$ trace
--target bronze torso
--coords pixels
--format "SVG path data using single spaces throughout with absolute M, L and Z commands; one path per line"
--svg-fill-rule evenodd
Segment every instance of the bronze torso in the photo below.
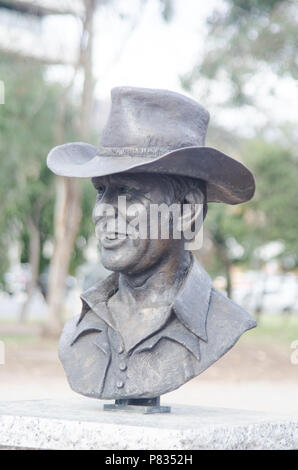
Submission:
M 197 262 L 193 261 L 186 278 L 171 308 L 160 309 L 160 322 L 127 350 L 120 334 L 113 326 L 107 303 L 109 298 L 117 291 L 117 275 L 113 274 L 87 291 L 82 295 L 83 307 L 81 315 L 68 321 L 64 329 L 60 342 L 59 355 L 67 374 L 70 385 L 74 391 L 90 397 L 107 399 L 130 398 L 148 398 L 158 396 L 175 389 L 202 372 L 230 349 L 244 332 L 256 325 L 255 320 L 246 312 L 214 288 L 208 275 Z
M 253 174 L 242 163 L 214 148 L 205 146 L 205 139 L 209 120 L 209 112 L 191 98 L 166 90 L 129 87 L 117 87 L 111 91 L 111 110 L 98 147 L 77 141 L 56 147 L 48 154 L 47 164 L 55 174 L 68 177 L 91 178 L 97 193 L 92 216 L 99 245 L 101 264 L 115 274 L 97 284 L 82 295 L 83 307 L 81 315 L 68 321 L 62 333 L 59 354 L 72 389 L 86 396 L 118 400 L 114 407 L 149 401 L 155 406 L 154 412 L 162 411 L 158 404 L 160 395 L 175 389 L 201 373 L 230 349 L 244 332 L 256 326 L 255 319 L 214 288 L 208 275 L 189 252 L 200 249 L 202 242 L 201 233 L 208 203 L 240 204 L 252 199 L 255 189 Z M 160 217 L 152 216 L 157 206 Z M 134 221 L 136 205 L 138 216 Z

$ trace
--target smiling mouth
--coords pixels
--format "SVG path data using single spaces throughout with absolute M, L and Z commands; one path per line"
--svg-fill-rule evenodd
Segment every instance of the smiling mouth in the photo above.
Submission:
M 103 233 L 100 240 L 101 245 L 105 248 L 114 248 L 119 246 L 123 243 L 124 243 L 128 236 L 128 234 L 115 232 L 113 233 Z
M 103 234 L 103 238 L 105 238 L 109 240 L 121 239 L 125 239 L 128 235 L 127 233 L 111 232 L 108 232 Z

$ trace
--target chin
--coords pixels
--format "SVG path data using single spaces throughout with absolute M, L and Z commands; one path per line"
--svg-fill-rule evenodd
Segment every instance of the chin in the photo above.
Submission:
M 107 249 L 101 246 L 100 255 L 101 261 L 104 267 L 111 271 L 127 273 L 133 271 L 139 263 L 143 256 L 143 251 L 139 252 L 139 250 L 133 250 L 132 247 L 123 247 L 116 249 Z

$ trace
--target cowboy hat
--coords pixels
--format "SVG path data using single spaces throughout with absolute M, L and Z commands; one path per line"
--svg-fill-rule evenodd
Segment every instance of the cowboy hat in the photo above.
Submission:
M 47 165 L 57 175 L 72 177 L 96 177 L 125 172 L 134 173 L 153 173 L 186 176 L 206 181 L 207 202 L 224 202 L 230 204 L 242 203 L 252 198 L 255 190 L 255 185 L 253 176 L 246 166 L 216 149 L 204 145 L 210 113 L 195 101 L 178 93 L 165 90 L 149 89 L 130 87 L 117 87 L 112 90 L 111 95 L 112 101 L 110 115 L 102 134 L 100 147 L 80 142 L 66 144 L 53 148 L 47 157 Z

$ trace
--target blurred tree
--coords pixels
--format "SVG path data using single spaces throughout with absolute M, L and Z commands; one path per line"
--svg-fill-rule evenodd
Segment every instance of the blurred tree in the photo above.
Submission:
M 277 128 L 275 133 L 277 137 L 273 140 L 268 128 L 259 133 L 257 137 L 250 139 L 241 139 L 225 129 L 224 125 L 212 128 L 213 139 L 211 143 L 232 155 L 238 154 L 241 159 L 246 162 L 256 177 L 257 191 L 252 201 L 238 207 L 210 204 L 205 226 L 205 234 L 209 237 L 215 254 L 210 263 L 214 274 L 225 274 L 227 281 L 227 292 L 231 294 L 231 267 L 238 262 L 250 265 L 255 261 L 254 254 L 257 247 L 271 240 L 282 240 L 286 248 L 280 258 L 294 260 L 297 248 L 294 234 L 297 230 L 297 205 L 295 196 L 297 172 L 297 162 L 293 154 L 294 132 L 291 136 Z M 222 105 L 240 107 L 249 104 L 257 107 L 256 97 L 249 89 L 250 82 L 257 74 L 268 72 L 279 77 L 290 77 L 295 80 L 298 76 L 297 49 L 297 24 L 296 3 L 292 0 L 224 0 L 221 10 L 216 9 L 207 21 L 208 31 L 204 47 L 204 55 L 190 72 L 181 78 L 183 86 L 192 91 L 199 80 L 207 79 L 207 94 L 218 82 L 225 83 L 229 92 Z
M 81 186 L 78 180 L 72 178 L 58 177 L 57 182 L 55 211 L 54 252 L 51 261 L 49 274 L 48 295 L 49 314 L 44 330 L 47 335 L 57 335 L 61 329 L 62 321 L 62 310 L 65 294 L 65 280 L 68 273 L 72 252 L 79 229 L 82 215 L 81 208 Z M 94 31 L 94 17 L 97 4 L 96 0 L 84 0 L 84 14 L 77 68 L 82 68 L 84 78 L 79 117 L 76 140 L 90 141 L 93 102 L 94 81 L 92 68 Z M 61 108 L 61 118 L 58 122 L 57 131 L 57 142 L 66 142 L 63 123 L 67 98 L 65 95 Z
M 44 67 L 14 60 L 1 54 L 0 69 L 0 76 L 5 84 L 5 105 L 0 105 L 0 161 L 1 165 L 0 184 L 0 281 L 9 267 L 8 250 L 13 240 L 22 241 L 21 261 L 30 265 L 31 279 L 28 287 L 28 298 L 23 307 L 22 317 L 25 318 L 30 297 L 38 282 L 40 273 L 47 269 L 49 261 L 43 254 L 43 246 L 54 234 L 53 218 L 55 199 L 55 176 L 47 169 L 45 155 L 57 142 L 57 118 L 62 96 L 66 93 L 62 85 L 47 82 L 43 77 Z M 89 185 L 83 184 L 83 215 L 79 235 L 86 238 L 90 235 L 90 214 L 94 198 L 93 192 Z M 74 118 L 76 114 L 75 107 L 69 99 L 65 107 L 63 128 L 65 140 L 74 140 L 75 131 Z M 76 246 L 71 261 L 71 271 L 74 273 L 77 266 L 83 261 L 82 246 Z
M 279 256 L 282 264 L 285 268 L 289 267 L 293 268 L 298 265 L 298 239 L 297 235 L 298 193 L 297 189 L 298 173 L 298 159 L 293 150 L 297 145 L 293 146 L 293 140 L 288 133 L 288 143 L 267 142 L 263 139 L 255 139 L 249 142 L 244 149 L 244 157 L 249 164 L 256 176 L 257 184 L 257 188 L 255 196 L 250 205 L 253 212 L 249 221 L 253 225 L 254 235 L 259 244 L 264 244 L 271 241 L 280 241 L 284 244 L 284 249 Z
M 51 224 L 45 224 L 44 211 L 51 213 L 54 199 L 54 193 L 52 185 L 53 177 L 47 169 L 44 157 L 49 147 L 54 141 L 54 126 L 59 90 L 57 85 L 48 85 L 43 78 L 43 72 L 40 66 L 18 62 L 12 62 L 11 58 L 2 55 L 0 65 L 0 75 L 5 85 L 5 105 L 0 105 L 0 158 L 1 162 L 0 183 L 0 198 L 1 202 L 0 225 L 1 229 L 0 246 L 1 259 L 0 268 L 2 277 L 7 267 L 7 258 L 8 246 L 13 237 L 23 239 L 24 243 L 23 259 L 30 263 L 32 276 L 29 288 L 30 293 L 38 280 L 40 261 L 40 244 L 43 243 L 46 231 L 52 232 Z
M 206 239 L 210 242 L 210 249 L 212 256 L 207 257 L 203 255 L 203 260 L 208 266 L 208 270 L 210 274 L 215 276 L 221 274 L 226 278 L 226 287 L 227 295 L 230 297 L 232 293 L 232 281 L 231 277 L 232 271 L 232 267 L 236 264 L 240 263 L 243 265 L 249 261 L 252 249 L 254 248 L 252 233 L 246 221 L 246 216 L 251 210 L 248 204 L 240 206 L 226 206 L 222 204 L 210 204 L 208 210 L 208 215 L 205 223 L 204 230 Z
M 49 277 L 49 290 L 48 294 L 49 314 L 45 330 L 46 334 L 55 335 L 60 332 L 62 320 L 62 307 L 65 295 L 65 279 L 67 275 L 72 254 L 81 219 L 81 187 L 78 180 L 58 177 L 57 182 L 57 194 L 55 210 L 55 236 L 54 253 L 51 261 Z M 78 65 L 83 70 L 84 80 L 82 93 L 81 106 L 79 112 L 80 117 L 77 129 L 76 140 L 91 141 L 91 127 L 93 104 L 94 79 L 92 67 L 93 59 L 94 21 L 95 14 L 98 7 L 108 2 L 104 0 L 83 0 L 84 12 L 79 54 Z M 173 11 L 171 0 L 160 0 L 162 8 L 161 12 L 166 22 L 171 18 Z M 62 141 L 63 128 L 60 121 L 60 133 L 58 141 Z M 141 5 L 145 5 L 148 0 L 141 0 Z M 115 2 L 111 1 L 111 5 Z
M 19 165 L 21 154 L 20 150 L 24 141 L 23 151 L 28 149 L 28 158 L 34 157 L 34 162 L 27 169 L 34 167 L 34 179 L 28 178 L 20 172 L 18 176 L 24 184 L 19 189 L 31 191 L 30 196 L 22 198 L 23 207 L 8 205 L 2 215 L 3 226 L 8 228 L 2 232 L 2 239 L 7 241 L 6 234 L 11 233 L 13 224 L 15 236 L 23 240 L 24 246 L 22 261 L 29 261 L 32 273 L 32 280 L 29 287 L 29 293 L 33 291 L 37 281 L 40 265 L 45 266 L 47 262 L 41 255 L 44 238 L 53 235 L 54 243 L 54 252 L 50 263 L 47 299 L 49 307 L 49 314 L 45 329 L 47 334 L 55 334 L 60 331 L 62 320 L 62 306 L 65 294 L 65 280 L 69 270 L 73 270 L 82 257 L 80 248 L 75 243 L 77 236 L 90 229 L 89 223 L 84 220 L 79 231 L 82 216 L 81 203 L 87 208 L 83 213 L 90 217 L 93 198 L 89 186 L 83 184 L 83 200 L 81 195 L 82 185 L 76 180 L 59 177 L 53 178 L 45 167 L 45 156 L 50 148 L 60 143 L 77 140 L 92 141 L 91 128 L 94 82 L 92 71 L 93 37 L 93 20 L 97 6 L 115 2 L 106 0 L 83 0 L 84 13 L 78 16 L 82 22 L 82 31 L 77 63 L 74 73 L 74 78 L 79 69 L 83 71 L 84 77 L 80 108 L 71 115 L 69 105 L 71 99 L 73 81 L 66 88 L 52 86 L 56 91 L 53 101 L 53 111 L 46 124 L 41 112 L 47 113 L 43 106 L 43 92 L 37 99 L 36 124 L 31 115 L 30 103 L 34 102 L 28 89 L 31 77 L 24 81 L 24 93 L 28 100 L 28 108 L 24 113 L 28 123 L 23 141 L 19 138 L 15 139 L 20 148 L 15 154 L 15 158 Z M 36 64 L 51 65 L 51 61 L 46 58 L 36 60 L 31 57 L 25 57 L 21 50 L 12 56 L 20 61 L 8 64 L 12 74 L 16 71 L 21 83 L 25 74 L 24 62 L 26 61 L 28 71 L 32 70 L 32 76 L 38 69 L 41 88 L 46 95 L 47 85 L 43 80 L 42 74 L 44 70 Z M 167 22 L 173 14 L 172 0 L 160 0 L 161 13 Z M 43 134 L 38 128 L 43 125 L 46 133 L 44 147 L 38 138 L 43 139 Z M 42 15 L 63 13 L 63 11 L 51 11 L 43 10 Z M 21 103 L 14 100 L 16 115 L 20 111 Z M 13 127 L 5 115 L 3 121 L 12 131 Z M 1 174 L 5 180 L 13 165 Z M 30 145 L 36 146 L 36 153 L 30 152 Z M 4 260 L 6 243 L 1 245 Z M 31 90 L 32 93 L 37 92 L 39 88 L 34 85 Z M 18 215 L 20 211 L 24 215 L 24 221 Z M 10 142 L 3 133 L 5 144 Z M 147 0 L 140 0 L 141 5 L 145 5 Z M 17 8 L 17 2 L 12 2 L 12 6 Z M 22 193 L 15 190 L 15 197 Z M 5 186 L 3 186 L 3 196 L 5 193 Z M 12 82 L 12 90 L 16 83 Z M 2 73 L 1 79 L 6 79 Z M 2 266 L 5 272 L 5 262 Z M 72 10 L 69 14 L 76 14 Z M 40 8 L 38 3 L 35 8 Z M 55 194 L 55 206 L 53 200 Z
M 298 249 L 297 226 L 298 203 L 297 192 L 298 164 L 297 157 L 293 152 L 293 139 L 289 132 L 285 131 L 288 138 L 288 143 L 285 138 L 280 142 L 268 142 L 262 135 L 248 140 L 242 139 L 241 155 L 255 176 L 256 182 L 256 193 L 253 199 L 247 203 L 237 206 L 230 206 L 222 204 L 209 204 L 208 213 L 204 228 L 206 238 L 210 243 L 210 247 L 213 251 L 213 256 L 209 257 L 203 252 L 203 256 L 212 274 L 221 274 L 225 276 L 227 281 L 227 293 L 231 296 L 231 267 L 238 264 L 248 267 L 259 267 L 262 262 L 258 257 L 257 250 L 260 246 L 265 245 L 271 241 L 278 241 L 282 243 L 284 248 L 278 256 L 281 264 L 285 269 L 292 269 L 298 266 Z
M 175 11 L 174 4 L 174 0 L 160 0 L 161 12 L 163 19 L 167 22 L 171 21 L 172 17 L 173 18 Z
M 254 98 L 248 92 L 247 85 L 255 74 L 269 71 L 284 77 L 298 78 L 297 45 L 297 3 L 293 0 L 224 0 L 224 8 L 215 11 L 207 21 L 208 31 L 204 49 L 204 56 L 192 70 L 181 79 L 186 89 L 191 89 L 196 81 L 203 76 L 209 79 L 211 84 L 223 78 L 229 83 L 230 92 L 227 104 L 243 105 L 253 103 Z

